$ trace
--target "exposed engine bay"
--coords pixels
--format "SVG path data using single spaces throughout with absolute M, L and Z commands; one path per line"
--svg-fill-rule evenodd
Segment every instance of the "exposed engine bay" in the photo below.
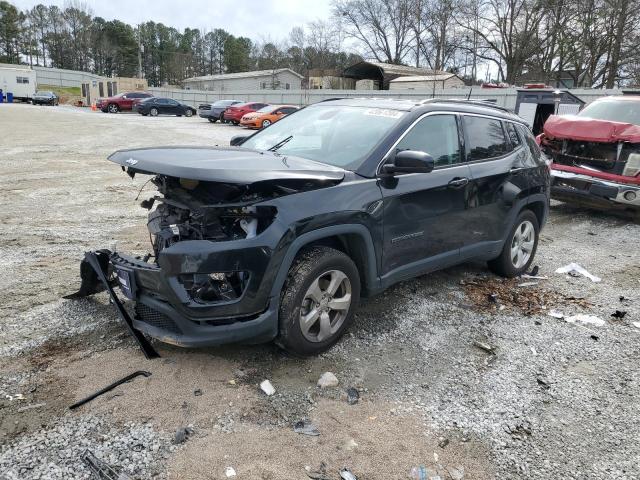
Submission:
M 621 175 L 629 175 L 625 170 L 627 163 L 631 159 L 630 164 L 635 165 L 640 158 L 640 145 L 627 142 L 606 143 L 564 139 L 543 139 L 542 146 L 546 153 L 552 157 L 554 162 L 560 164 L 581 167 L 590 167 L 605 172 Z

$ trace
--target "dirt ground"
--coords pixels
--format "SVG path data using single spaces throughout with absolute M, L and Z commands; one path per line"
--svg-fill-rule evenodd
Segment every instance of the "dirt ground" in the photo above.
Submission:
M 226 347 L 195 350 L 156 344 L 163 358 L 147 362 L 121 324 L 104 294 L 77 301 L 60 299 L 78 287 L 78 265 L 84 251 L 106 247 L 143 253 L 147 251 L 146 212 L 137 205 L 152 189 L 143 176 L 132 180 L 105 158 L 116 149 L 156 145 L 224 145 L 242 129 L 197 118 L 141 117 L 131 114 L 106 114 L 70 107 L 36 107 L 16 104 L 0 106 L 0 206 L 0 475 L 0 479 L 92 478 L 79 457 L 86 448 L 132 478 L 219 479 L 231 466 L 242 479 L 303 479 L 325 463 L 327 478 L 339 479 L 338 470 L 346 466 L 360 479 L 407 479 L 412 468 L 423 464 L 431 479 L 548 478 L 640 478 L 640 375 L 637 368 L 640 333 L 640 227 L 626 220 L 555 203 L 536 258 L 542 279 L 505 281 L 489 274 L 484 264 L 468 264 L 405 282 L 364 303 L 349 334 L 327 354 L 304 360 L 288 357 L 272 345 Z M 68 405 L 137 369 L 151 371 L 74 411 Z M 602 278 L 601 282 L 555 273 L 555 269 L 574 261 Z M 603 319 L 603 325 L 573 323 L 548 315 L 554 309 L 566 315 L 587 314 Z M 310 437 L 293 432 L 294 423 L 308 418 L 322 434 Z M 315 382 L 328 370 L 340 379 L 338 388 L 319 390 Z M 264 378 L 272 381 L 277 393 L 269 398 L 257 386 Z M 359 403 L 347 404 L 345 388 L 359 389 Z M 188 427 L 185 441 L 176 443 L 175 433 Z

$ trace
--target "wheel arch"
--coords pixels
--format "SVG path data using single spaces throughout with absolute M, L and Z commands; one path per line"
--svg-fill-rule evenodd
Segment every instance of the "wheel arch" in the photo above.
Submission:
M 271 297 L 278 298 L 287 276 L 288 272 L 296 257 L 303 248 L 318 245 L 334 248 L 348 255 L 355 263 L 359 273 L 362 287 L 361 291 L 364 297 L 379 291 L 380 283 L 377 274 L 377 263 L 374 245 L 370 231 L 362 224 L 344 224 L 324 227 L 304 234 L 295 239 L 289 247 L 277 273 L 276 279 L 272 287 Z

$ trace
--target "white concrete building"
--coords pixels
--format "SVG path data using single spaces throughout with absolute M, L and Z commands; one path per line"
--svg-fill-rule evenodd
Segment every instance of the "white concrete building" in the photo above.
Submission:
M 443 72 L 438 72 L 438 73 L 430 75 L 409 76 L 399 77 L 390 81 L 389 84 L 389 90 L 427 90 L 451 88 L 464 87 L 465 85 L 463 80 L 453 73 Z
M 303 76 L 288 68 L 257 71 L 243 72 L 187 78 L 183 82 L 183 88 L 193 90 L 229 91 L 250 90 L 297 90 L 301 89 Z

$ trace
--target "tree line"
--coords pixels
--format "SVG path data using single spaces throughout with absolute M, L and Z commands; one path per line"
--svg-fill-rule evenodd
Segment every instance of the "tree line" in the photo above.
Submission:
M 640 0 L 333 0 L 331 17 L 293 28 L 286 38 L 275 41 L 238 37 L 220 28 L 205 31 L 189 28 L 183 30 L 150 21 L 139 25 L 130 25 L 119 20 L 106 20 L 93 14 L 84 3 L 69 3 L 64 7 L 39 5 L 27 10 L 20 10 L 6 0 L 0 0 L 0 62 L 25 63 L 88 71 L 107 76 L 137 76 L 140 61 L 143 75 L 151 85 L 178 84 L 186 77 L 288 67 L 304 75 L 311 69 L 340 70 L 362 58 L 454 72 L 471 82 L 479 80 L 518 84 L 532 78 L 548 83 L 571 77 L 575 86 L 612 87 L 640 83 Z

